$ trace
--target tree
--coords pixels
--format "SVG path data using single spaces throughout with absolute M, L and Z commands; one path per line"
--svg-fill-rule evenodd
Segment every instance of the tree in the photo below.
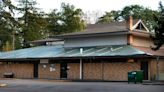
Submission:
M 11 49 L 14 49 L 14 44 L 13 40 L 12 40 L 14 36 L 13 32 L 14 34 L 16 30 L 16 28 L 18 25 L 18 24 L 14 17 L 14 12 L 12 11 L 16 9 L 16 8 L 11 2 L 10 0 L 0 0 L 0 43 L 1 41 L 0 47 L 2 51 L 2 47 L 5 47 L 3 46 L 7 44 L 5 43 L 9 43 L 9 44 L 13 43 L 12 46 L 13 44 L 13 48 Z
M 60 12 L 61 16 L 61 21 L 64 23 L 62 24 L 65 31 L 63 32 L 66 33 L 80 31 L 84 29 L 84 21 L 81 19 L 82 11 L 81 9 L 74 9 L 76 8 L 72 5 L 67 4 L 63 3 L 61 5 L 62 11 Z
M 13 13 L 13 9 L 17 9 L 16 8 L 12 3 L 11 0 L 0 0 L 0 7 L 2 10 L 0 10 L 1 11 L 5 9 L 8 8 L 6 9 L 11 10 L 9 11 Z
M 98 19 L 100 20 L 96 23 L 109 23 L 115 21 L 119 21 L 126 20 L 130 17 L 128 16 L 132 16 L 134 20 L 135 19 L 142 19 L 145 23 L 149 29 L 149 30 L 153 30 L 157 25 L 156 21 L 155 20 L 154 16 L 159 16 L 159 15 L 158 11 L 152 10 L 148 8 L 144 8 L 143 6 L 135 5 L 129 5 L 131 6 L 126 6 L 121 10 L 116 11 L 106 12 L 107 13 Z
M 159 7 L 160 17 L 156 16 L 154 16 L 156 21 L 157 21 L 158 26 L 155 27 L 155 35 L 151 35 L 151 37 L 153 40 L 155 47 L 152 47 L 153 50 L 159 50 L 160 48 L 164 43 L 164 5 L 163 7 L 162 2 L 159 2 Z
M 56 9 L 54 9 L 54 10 L 50 12 L 46 18 L 47 22 L 48 22 L 47 29 L 48 30 L 50 34 L 60 34 L 62 29 L 61 27 L 62 27 L 60 24 L 61 17 L 60 16 Z
M 81 9 L 74 9 L 76 8 L 72 5 L 67 4 L 63 3 L 61 5 L 61 11 L 57 12 L 55 11 L 57 10 L 54 10 L 49 14 L 48 15 L 48 30 L 54 34 L 60 34 L 72 32 L 80 31 L 84 29 L 85 25 L 83 20 L 81 19 L 82 11 Z
M 157 23 L 154 18 L 154 16 L 159 16 L 159 15 L 158 11 L 152 10 L 148 8 L 142 7 L 144 6 L 134 5 L 130 5 L 132 6 L 128 6 L 124 7 L 122 11 L 121 10 L 121 15 L 120 16 L 125 20 L 127 20 L 130 14 L 133 18 L 134 19 L 142 19 L 150 31 L 154 29 L 157 25 Z
M 45 29 L 47 25 L 47 23 L 44 17 L 44 13 L 38 12 L 40 10 L 34 6 L 37 4 L 36 1 L 30 0 L 20 0 L 18 6 L 18 8 L 20 12 L 22 15 L 23 16 L 19 17 L 19 22 L 21 26 L 20 27 L 19 33 L 21 37 L 20 41 L 22 41 L 23 48 L 24 47 L 28 47 L 31 45 L 27 42 L 34 40 L 43 38 L 45 37 L 44 33 L 45 35 Z
M 119 21 L 120 19 L 119 20 L 120 15 L 120 11 L 114 11 L 114 10 L 110 12 L 106 12 L 102 17 L 98 18 L 98 21 L 96 22 L 97 24 L 102 23 L 110 23 L 115 21 Z
M 122 11 L 121 10 L 121 15 L 123 19 L 127 20 L 129 17 L 130 14 L 134 19 L 140 19 L 142 16 L 143 10 L 144 12 L 144 7 L 143 6 L 135 5 L 132 5 L 124 7 Z
M 102 23 L 109 23 L 113 22 L 113 14 L 110 12 L 106 12 L 104 16 L 100 17 L 97 22 L 97 24 Z
M 12 44 L 8 41 L 7 40 L 5 45 L 3 45 L 2 50 L 3 51 L 11 51 L 12 49 Z
M 162 13 L 164 13 L 164 7 L 161 1 L 160 0 L 159 5 L 158 9 L 159 7 L 159 12 Z

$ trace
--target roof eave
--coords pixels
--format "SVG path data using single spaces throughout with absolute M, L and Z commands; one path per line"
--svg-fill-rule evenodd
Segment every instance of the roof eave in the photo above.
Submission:
M 143 57 L 147 58 L 150 57 L 148 58 L 152 57 L 151 55 L 142 54 L 140 55 L 125 55 L 127 56 L 122 55 L 110 56 L 83 56 L 69 57 L 47 57 L 33 58 L 12 58 L 4 59 L 0 59 L 0 61 L 11 61 L 9 60 L 14 61 L 12 60 L 19 61 L 25 60 L 28 61 L 39 61 L 41 59 L 78 59 L 83 58 L 81 59 L 92 58 L 138 58 Z M 152 56 L 154 57 L 155 59 L 155 56 Z
M 150 38 L 150 33 L 146 32 L 134 31 L 133 31 L 129 32 L 129 33 L 135 36 L 143 37 L 148 38 Z
M 109 35 L 117 35 L 124 34 L 128 34 L 128 30 L 124 30 L 122 31 L 110 32 L 106 32 L 94 33 L 80 34 L 66 35 L 62 35 L 50 36 L 50 38 L 57 38 L 61 39 L 70 38 L 85 37 L 94 36 L 99 36 L 104 35 L 102 36 Z

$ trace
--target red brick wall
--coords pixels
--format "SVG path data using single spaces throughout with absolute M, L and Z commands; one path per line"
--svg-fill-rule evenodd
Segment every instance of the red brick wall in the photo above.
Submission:
M 101 76 L 102 72 L 101 67 L 101 63 L 83 63 L 83 79 L 89 80 L 87 79 L 92 80 L 90 79 L 95 80 L 101 80 L 102 78 L 102 74 Z
M 140 70 L 140 63 L 135 63 L 137 62 L 134 63 L 120 62 L 115 63 L 117 62 L 113 63 L 105 63 L 104 66 L 104 80 L 119 81 L 127 81 L 127 72 L 135 70 Z
M 101 80 L 118 81 L 126 81 L 127 79 L 127 72 L 130 71 L 136 70 L 140 70 L 140 63 L 138 62 L 129 63 L 127 62 L 113 62 L 97 63 L 91 62 L 93 63 L 83 63 L 83 79 L 86 80 Z M 3 77 L 4 72 L 12 72 L 14 73 L 16 78 L 33 78 L 33 74 L 34 66 L 33 64 L 0 64 L 0 77 Z M 43 68 L 43 65 L 45 64 L 39 64 L 38 67 L 38 78 L 58 79 L 60 79 L 60 63 L 55 63 L 55 71 L 50 71 L 50 64 L 46 64 L 46 68 Z M 67 77 L 69 78 L 67 79 L 79 79 L 80 67 L 79 63 L 68 63 L 68 66 L 71 68 L 66 72 L 68 73 Z M 156 71 L 154 66 L 155 62 L 152 61 L 150 64 L 150 75 L 153 76 L 154 76 Z M 163 65 L 164 63 L 162 62 L 160 62 L 160 67 L 159 69 L 160 73 L 164 73 L 164 69 Z M 155 71 L 152 71 L 153 70 Z
M 69 65 L 67 66 L 71 68 L 67 71 L 67 72 L 68 76 L 67 74 L 68 79 L 79 79 L 79 74 L 80 76 L 79 72 L 80 74 L 80 64 L 78 63 L 70 63 L 66 64 Z
M 34 68 L 33 64 L 0 64 L 0 77 L 2 78 L 4 73 L 6 72 L 7 73 L 11 72 L 14 73 L 14 77 L 17 78 L 33 78 L 33 72 Z
M 99 63 L 84 63 L 83 66 L 83 79 L 89 80 L 88 79 L 98 80 L 102 80 L 117 81 L 127 81 L 127 72 L 130 71 L 136 70 L 140 70 L 140 63 L 135 63 L 137 62 L 132 63 L 122 62 L 116 62 L 112 63 L 103 63 L 105 64 Z
M 49 79 L 60 79 L 60 64 L 58 63 L 53 64 L 55 65 L 55 71 L 50 71 L 50 65 L 52 64 L 39 64 L 38 67 L 38 78 L 42 78 L 40 79 L 44 78 Z M 46 68 L 43 68 L 43 65 L 46 65 Z

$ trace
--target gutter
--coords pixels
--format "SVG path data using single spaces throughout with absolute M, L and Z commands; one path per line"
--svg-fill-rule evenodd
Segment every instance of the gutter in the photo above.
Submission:
M 148 56 L 144 54 L 140 55 L 127 55 L 129 56 L 125 55 L 111 56 L 83 56 L 69 57 L 45 57 L 31 58 L 14 58 L 4 59 L 0 59 L 0 61 L 8 61 L 12 60 L 10 61 L 14 60 L 18 60 L 22 61 L 23 60 L 34 60 L 47 59 L 90 59 L 103 58 L 113 58 L 111 59 L 118 58 L 139 58 L 146 57 L 144 58 L 149 58 L 152 56 Z

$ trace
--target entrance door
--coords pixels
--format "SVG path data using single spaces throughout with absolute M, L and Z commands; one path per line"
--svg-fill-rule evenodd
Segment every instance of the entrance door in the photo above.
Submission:
M 60 78 L 63 79 L 61 78 L 66 79 L 67 77 L 67 63 L 62 62 L 60 68 Z
M 38 78 L 38 62 L 34 62 L 34 78 Z
M 148 80 L 148 62 L 141 62 L 141 70 L 143 70 L 143 78 L 144 80 Z

